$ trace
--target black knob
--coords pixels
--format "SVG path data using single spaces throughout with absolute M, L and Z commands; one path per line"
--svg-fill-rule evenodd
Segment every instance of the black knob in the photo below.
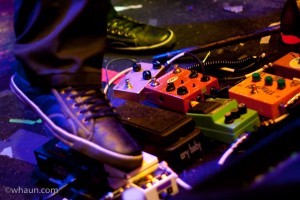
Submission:
M 182 86 L 177 89 L 177 94 L 180 95 L 184 95 L 188 93 L 188 91 L 186 87 L 187 86 Z
M 160 69 L 162 65 L 159 61 L 155 61 L 151 64 L 153 64 L 153 69 Z
M 145 70 L 144 72 L 143 70 L 142 76 L 143 74 L 143 79 L 146 80 L 150 80 L 152 77 L 152 75 L 150 71 L 149 70 Z
M 169 82 L 167 85 L 166 91 L 169 92 L 176 90 L 175 89 L 175 87 L 174 82 Z
M 245 103 L 239 103 L 238 105 L 238 109 L 240 114 L 244 114 L 247 113 L 247 107 Z
M 209 76 L 205 74 L 201 77 L 200 81 L 201 79 L 201 82 L 206 82 L 210 80 L 210 76 Z
M 190 72 L 189 78 L 194 78 L 198 77 L 198 74 L 196 70 L 191 70 L 191 74 Z
M 224 123 L 229 124 L 233 123 L 234 121 L 233 117 L 231 112 L 226 112 L 224 115 L 225 118 Z
M 132 65 L 134 73 L 135 72 L 139 72 L 141 69 L 141 64 L 139 63 L 133 63 Z
M 241 116 L 240 115 L 238 108 L 232 108 L 231 110 L 231 114 L 233 119 L 237 119 Z

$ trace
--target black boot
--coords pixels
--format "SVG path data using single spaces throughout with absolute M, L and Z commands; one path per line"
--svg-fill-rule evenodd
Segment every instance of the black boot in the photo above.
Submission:
M 108 49 L 120 51 L 130 52 L 141 51 L 150 51 L 154 50 L 157 51 L 169 49 L 173 47 L 176 41 L 176 39 L 173 31 L 169 29 L 148 25 L 133 19 L 127 16 L 124 16 L 118 13 L 112 8 L 108 16 L 107 36 L 108 42 Z

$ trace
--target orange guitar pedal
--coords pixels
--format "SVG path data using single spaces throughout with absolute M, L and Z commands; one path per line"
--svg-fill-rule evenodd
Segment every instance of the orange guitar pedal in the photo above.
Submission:
M 291 79 L 296 78 L 300 79 L 300 55 L 299 53 L 291 52 L 281 58 L 277 60 L 273 63 L 273 67 L 276 75 Z
M 235 99 L 239 102 L 244 102 L 250 108 L 255 110 L 262 116 L 274 119 L 282 115 L 285 111 L 283 107 L 290 99 L 300 92 L 300 82 L 274 75 L 262 72 L 264 73 L 254 73 L 249 77 L 236 85 L 229 89 L 229 98 Z

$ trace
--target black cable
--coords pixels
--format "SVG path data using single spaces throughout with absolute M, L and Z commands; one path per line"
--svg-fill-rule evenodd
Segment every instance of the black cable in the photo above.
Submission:
M 199 71 L 199 68 L 202 67 L 206 68 L 207 67 L 222 67 L 227 66 L 235 69 L 234 71 L 242 71 L 247 69 L 251 67 L 265 57 L 265 55 L 264 53 L 259 56 L 248 56 L 245 58 L 244 59 L 231 61 L 225 60 L 207 61 L 203 63 L 203 66 L 199 65 L 198 63 L 188 67 L 186 68 L 190 70 L 195 70 Z M 238 69 L 236 69 L 236 68 L 246 65 L 245 67 Z
M 196 61 L 197 59 L 197 61 L 201 68 L 203 76 L 201 79 L 201 81 L 205 82 L 209 80 L 210 79 L 205 70 L 204 63 L 195 55 L 191 53 L 187 52 L 183 54 L 186 55 L 193 57 Z

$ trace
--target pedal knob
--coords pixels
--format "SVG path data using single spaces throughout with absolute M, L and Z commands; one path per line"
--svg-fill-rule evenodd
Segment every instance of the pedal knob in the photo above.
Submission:
M 265 79 L 265 85 L 270 86 L 273 84 L 273 80 L 272 76 L 266 76 Z
M 224 115 L 225 118 L 224 123 L 226 124 L 230 124 L 234 122 L 234 120 L 232 116 L 232 113 L 230 112 L 226 112 Z
M 237 119 L 241 116 L 240 115 L 238 108 L 232 108 L 231 110 L 231 114 L 233 119 Z
M 285 80 L 282 78 L 281 78 L 277 80 L 277 88 L 280 89 L 284 89 L 286 87 Z
M 210 76 L 206 75 L 208 74 L 203 74 L 203 75 L 200 80 L 202 82 L 208 82 L 210 80 Z
M 239 103 L 238 105 L 238 109 L 240 114 L 244 114 L 247 113 L 247 107 L 245 103 Z
M 198 74 L 196 70 L 191 70 L 191 74 L 190 72 L 189 78 L 194 78 L 198 77 Z
M 139 63 L 133 63 L 132 67 L 134 72 L 138 72 L 141 71 L 141 64 Z
M 252 76 L 252 82 L 256 82 L 260 81 L 261 78 L 259 73 L 253 73 Z
M 151 71 L 150 70 L 147 70 L 143 71 L 142 75 L 144 80 L 150 80 L 152 77 Z
M 182 86 L 177 89 L 177 94 L 180 95 L 184 95 L 188 93 L 188 91 L 186 87 L 187 86 Z
M 173 82 L 169 82 L 167 85 L 166 90 L 168 92 L 174 91 L 175 90 L 175 86 Z
M 158 61 L 154 61 L 153 64 L 153 69 L 160 69 L 162 66 L 162 64 Z

